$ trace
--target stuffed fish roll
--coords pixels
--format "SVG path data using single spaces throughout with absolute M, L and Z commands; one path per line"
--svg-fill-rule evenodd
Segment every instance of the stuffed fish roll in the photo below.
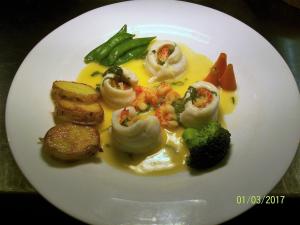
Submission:
M 149 81 L 151 82 L 156 81 L 161 81 L 175 78 L 186 70 L 187 61 L 180 48 L 176 43 L 171 41 L 165 40 L 161 40 L 153 43 L 150 48 L 146 57 L 145 64 L 146 69 L 152 74 L 152 76 Z
M 179 115 L 180 122 L 186 127 L 196 128 L 200 128 L 204 124 L 210 121 L 216 121 L 218 116 L 219 96 L 219 92 L 217 88 L 212 84 L 204 81 L 200 81 L 191 85 L 186 93 L 184 98 L 186 103 L 185 102 L 184 110 Z
M 135 90 L 134 92 L 134 87 L 138 82 L 136 75 L 132 72 L 124 68 L 118 67 L 114 67 L 113 69 L 109 69 L 105 75 L 104 73 L 104 78 L 100 90 L 101 90 L 101 94 L 106 104 L 114 108 L 121 108 L 126 106 L 130 104 L 136 97 Z
M 152 150 L 160 144 L 161 140 L 161 132 L 159 120 L 154 116 L 146 113 L 142 114 L 138 114 L 134 107 L 129 106 L 118 110 L 114 111 L 112 115 L 112 127 L 111 132 L 113 143 L 112 143 L 115 149 L 125 152 L 139 154 L 148 152 Z

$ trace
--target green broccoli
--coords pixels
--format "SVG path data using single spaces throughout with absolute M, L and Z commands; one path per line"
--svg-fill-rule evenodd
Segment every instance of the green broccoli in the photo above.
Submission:
M 231 135 L 228 130 L 224 129 L 218 122 L 209 122 L 200 129 L 188 128 L 184 130 L 182 137 L 188 148 L 190 153 L 187 158 L 187 164 L 190 168 L 197 169 L 205 169 L 211 167 L 215 165 L 223 159 L 227 153 L 230 146 L 230 137 Z

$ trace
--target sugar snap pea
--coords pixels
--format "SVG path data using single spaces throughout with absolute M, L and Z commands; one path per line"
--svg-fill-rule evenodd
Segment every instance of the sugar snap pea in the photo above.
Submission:
M 126 33 L 122 33 L 114 38 L 109 40 L 103 48 L 101 48 L 101 50 L 95 52 L 94 57 L 97 62 L 101 62 L 101 60 L 105 58 L 110 52 L 114 47 L 126 40 L 130 39 L 135 36 L 132 34 Z
M 95 54 L 98 52 L 102 51 L 102 50 L 107 44 L 107 43 L 121 34 L 126 33 L 127 31 L 127 25 L 125 24 L 122 28 L 107 41 L 103 43 L 99 46 L 94 49 L 87 54 L 84 58 L 85 63 L 88 63 L 95 60 Z
M 125 63 L 131 60 L 132 59 L 136 59 L 141 58 L 145 56 L 147 52 L 148 45 L 143 45 L 145 46 L 141 46 L 128 51 L 118 58 L 115 63 L 116 65 L 120 65 Z
M 100 50 L 104 47 L 106 43 L 104 43 L 102 44 L 88 53 L 84 58 L 84 62 L 87 63 L 91 62 L 95 60 L 95 57 L 94 56 L 96 52 Z
M 111 65 L 109 65 L 107 57 L 103 59 L 102 59 L 99 63 L 104 66 L 108 67 Z
M 155 37 L 146 37 L 142 38 L 130 39 L 121 43 L 114 48 L 112 49 L 107 58 L 107 61 L 109 65 L 114 65 L 114 64 L 118 58 L 126 52 L 130 50 L 141 46 L 148 45 Z

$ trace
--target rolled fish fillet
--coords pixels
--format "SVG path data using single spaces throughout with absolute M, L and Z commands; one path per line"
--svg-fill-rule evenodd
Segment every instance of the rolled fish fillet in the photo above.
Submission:
M 186 69 L 187 61 L 181 50 L 177 44 L 171 41 L 165 40 L 161 40 L 153 43 L 150 48 L 146 57 L 145 62 L 145 66 L 148 71 L 153 75 L 149 80 L 150 82 L 167 80 L 168 79 L 173 79 L 182 73 Z
M 210 121 L 216 121 L 218 116 L 218 112 L 219 102 L 220 98 L 218 89 L 212 84 L 204 81 L 200 81 L 191 85 L 197 92 L 197 98 L 192 101 L 190 100 L 186 102 L 184 111 L 179 115 L 180 121 L 185 127 L 200 128 L 204 124 Z M 190 97 L 190 93 L 187 93 L 185 98 Z
M 152 150 L 160 144 L 161 140 L 161 132 L 159 120 L 155 116 L 149 115 L 145 117 L 137 117 L 137 113 L 134 107 L 129 107 L 120 109 L 113 112 L 112 117 L 112 127 L 111 131 L 113 143 L 114 148 L 121 151 L 130 153 L 139 154 L 148 152 Z M 129 124 L 122 124 L 121 119 L 124 113 L 124 110 L 126 110 L 128 114 L 128 118 L 132 118 L 134 121 Z
M 121 82 L 118 80 L 114 78 L 116 78 L 116 74 L 110 73 L 107 74 L 104 79 L 100 90 L 101 90 L 101 94 L 106 104 L 114 108 L 121 108 L 126 106 L 130 104 L 136 97 L 136 96 L 135 92 L 133 88 L 138 82 L 138 80 L 135 74 L 130 71 L 126 69 L 122 68 L 123 74 L 124 77 L 127 82 Z

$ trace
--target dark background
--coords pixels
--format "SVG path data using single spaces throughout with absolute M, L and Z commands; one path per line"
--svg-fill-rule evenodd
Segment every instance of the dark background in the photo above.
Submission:
M 18 222 L 33 224 L 85 224 L 65 214 L 57 209 L 40 196 L 37 194 L 18 194 L 0 194 L 0 224 L 14 224 Z M 300 203 L 299 199 L 288 197 L 290 198 L 285 198 L 283 204 L 265 205 L 267 204 L 257 205 L 239 216 L 224 223 L 221 225 L 237 225 L 250 224 L 254 225 L 259 224 L 299 224 L 299 215 Z M 6 221 L 9 223 L 2 223 Z M 158 225 L 164 225 L 163 223 Z M 182 225 L 188 225 L 187 223 Z
M 0 3 L 0 85 L 1 93 L 7 93 L 1 96 L 1 102 L 6 101 L 7 94 L 15 73 L 25 57 L 32 48 L 44 37 L 57 27 L 71 19 L 89 10 L 105 5 L 120 1 L 107 0 L 103 1 L 89 0 L 51 1 L 42 1 L 24 0 L 19 2 L 11 0 L 8 4 Z M 208 0 L 190 1 L 213 8 L 231 15 L 245 23 L 257 31 L 267 39 L 279 52 L 288 64 L 297 82 L 299 89 L 300 81 L 300 9 L 291 6 L 280 0 L 227 0 Z M 72 218 L 60 211 L 50 204 L 39 195 L 35 193 L 0 192 L 0 208 L 1 222 L 6 220 L 11 223 L 21 220 L 24 222 L 37 223 L 80 224 L 82 223 Z M 248 221 L 251 224 L 262 224 L 275 222 L 282 223 L 290 223 L 287 221 L 295 221 L 298 217 L 297 213 L 292 212 L 300 206 L 299 196 L 288 196 L 285 200 L 283 204 L 275 205 L 262 205 L 256 206 L 238 217 L 225 223 L 226 225 L 233 224 L 243 224 Z M 0 131 L 5 131 L 3 120 L 0 125 Z M 0 114 L 4 115 L 4 108 L 1 108 Z

